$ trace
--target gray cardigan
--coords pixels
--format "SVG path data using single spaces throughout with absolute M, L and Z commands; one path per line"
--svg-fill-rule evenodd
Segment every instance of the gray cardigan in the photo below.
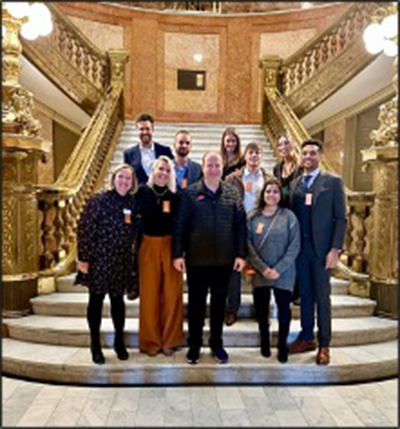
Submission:
M 279 208 L 277 213 L 275 222 L 260 250 L 259 248 L 260 244 L 274 216 L 267 216 L 258 211 L 248 220 L 248 262 L 252 265 L 256 272 L 252 279 L 252 283 L 253 287 L 267 286 L 293 291 L 296 273 L 295 266 L 295 260 L 300 250 L 300 232 L 299 223 L 295 215 L 291 210 L 284 208 Z M 274 280 L 265 278 L 261 273 L 268 267 L 273 268 L 280 273 L 279 279 Z M 259 224 L 263 224 L 262 233 L 257 233 L 260 229 Z

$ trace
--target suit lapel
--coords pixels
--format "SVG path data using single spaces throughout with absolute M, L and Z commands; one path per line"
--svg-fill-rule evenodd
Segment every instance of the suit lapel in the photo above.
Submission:
M 312 205 L 315 205 L 320 194 L 324 187 L 326 177 L 323 172 L 320 172 L 320 173 L 315 180 L 312 186 L 312 191 L 314 200 L 314 204 Z

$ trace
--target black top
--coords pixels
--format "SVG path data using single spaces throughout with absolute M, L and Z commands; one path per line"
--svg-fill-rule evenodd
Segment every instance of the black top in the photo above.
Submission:
M 203 179 L 190 186 L 182 195 L 173 236 L 173 254 L 174 258 L 185 256 L 188 264 L 195 266 L 216 266 L 231 265 L 236 257 L 247 258 L 247 235 L 246 216 L 242 201 L 238 191 L 231 185 L 222 181 L 219 187 L 215 193 L 208 189 L 204 183 Z
M 141 185 L 137 193 L 138 208 L 141 216 L 142 230 L 143 234 L 150 236 L 163 236 L 172 235 L 174 221 L 176 216 L 179 197 L 177 194 L 171 192 L 168 187 L 160 187 L 154 184 L 152 188 L 147 185 Z
M 228 175 L 232 173 L 240 170 L 246 163 L 244 158 L 243 157 L 239 159 L 239 160 L 232 164 L 225 166 L 224 165 L 222 179 L 225 179 Z
M 303 173 L 303 169 L 300 165 L 294 169 L 289 176 L 285 177 L 282 176 L 283 172 L 283 166 L 284 162 L 282 161 L 274 165 L 273 171 L 273 175 L 280 181 L 282 188 L 283 198 L 281 202 L 281 206 L 288 208 L 290 204 L 289 205 L 290 186 L 291 182 Z
M 130 286 L 134 280 L 135 273 L 133 244 L 136 237 L 138 225 L 136 199 L 134 195 L 121 196 L 115 190 L 100 193 L 90 198 L 83 211 L 79 221 L 77 232 L 78 260 L 89 263 L 89 271 L 86 283 L 92 293 L 108 293 L 112 296 L 122 295 Z

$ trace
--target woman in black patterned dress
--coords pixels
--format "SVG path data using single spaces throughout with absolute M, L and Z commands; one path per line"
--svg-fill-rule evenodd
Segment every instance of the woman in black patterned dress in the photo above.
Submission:
M 125 305 L 123 297 L 124 293 L 131 285 L 134 280 L 135 273 L 134 254 L 134 243 L 138 228 L 137 221 L 137 209 L 135 193 L 137 189 L 137 181 L 133 170 L 129 165 L 123 164 L 115 169 L 111 178 L 111 190 L 94 195 L 88 202 L 80 218 L 77 234 L 78 250 L 77 270 L 88 275 L 89 301 L 87 309 L 87 317 L 91 338 L 91 350 L 93 362 L 100 364 L 104 363 L 105 359 L 101 349 L 100 331 L 102 308 L 105 295 L 109 294 L 111 306 L 111 315 L 115 330 L 114 350 L 120 360 L 127 360 L 129 356 L 124 344 L 123 335 L 125 320 Z

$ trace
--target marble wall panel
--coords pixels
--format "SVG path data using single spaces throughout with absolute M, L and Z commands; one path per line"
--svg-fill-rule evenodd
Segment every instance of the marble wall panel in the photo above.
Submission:
M 170 112 L 183 112 L 218 113 L 218 91 L 220 59 L 219 39 L 219 35 L 209 34 L 195 34 L 171 33 L 165 32 L 164 37 L 164 109 Z M 206 81 L 205 90 L 178 90 L 177 85 L 177 75 L 178 69 L 206 71 Z M 194 55 L 202 55 L 202 60 L 199 62 L 195 60 Z
M 116 25 L 112 25 L 80 18 L 75 16 L 69 16 L 72 21 L 93 44 L 103 51 L 107 51 L 109 49 L 120 49 L 124 47 L 124 38 L 123 27 Z

